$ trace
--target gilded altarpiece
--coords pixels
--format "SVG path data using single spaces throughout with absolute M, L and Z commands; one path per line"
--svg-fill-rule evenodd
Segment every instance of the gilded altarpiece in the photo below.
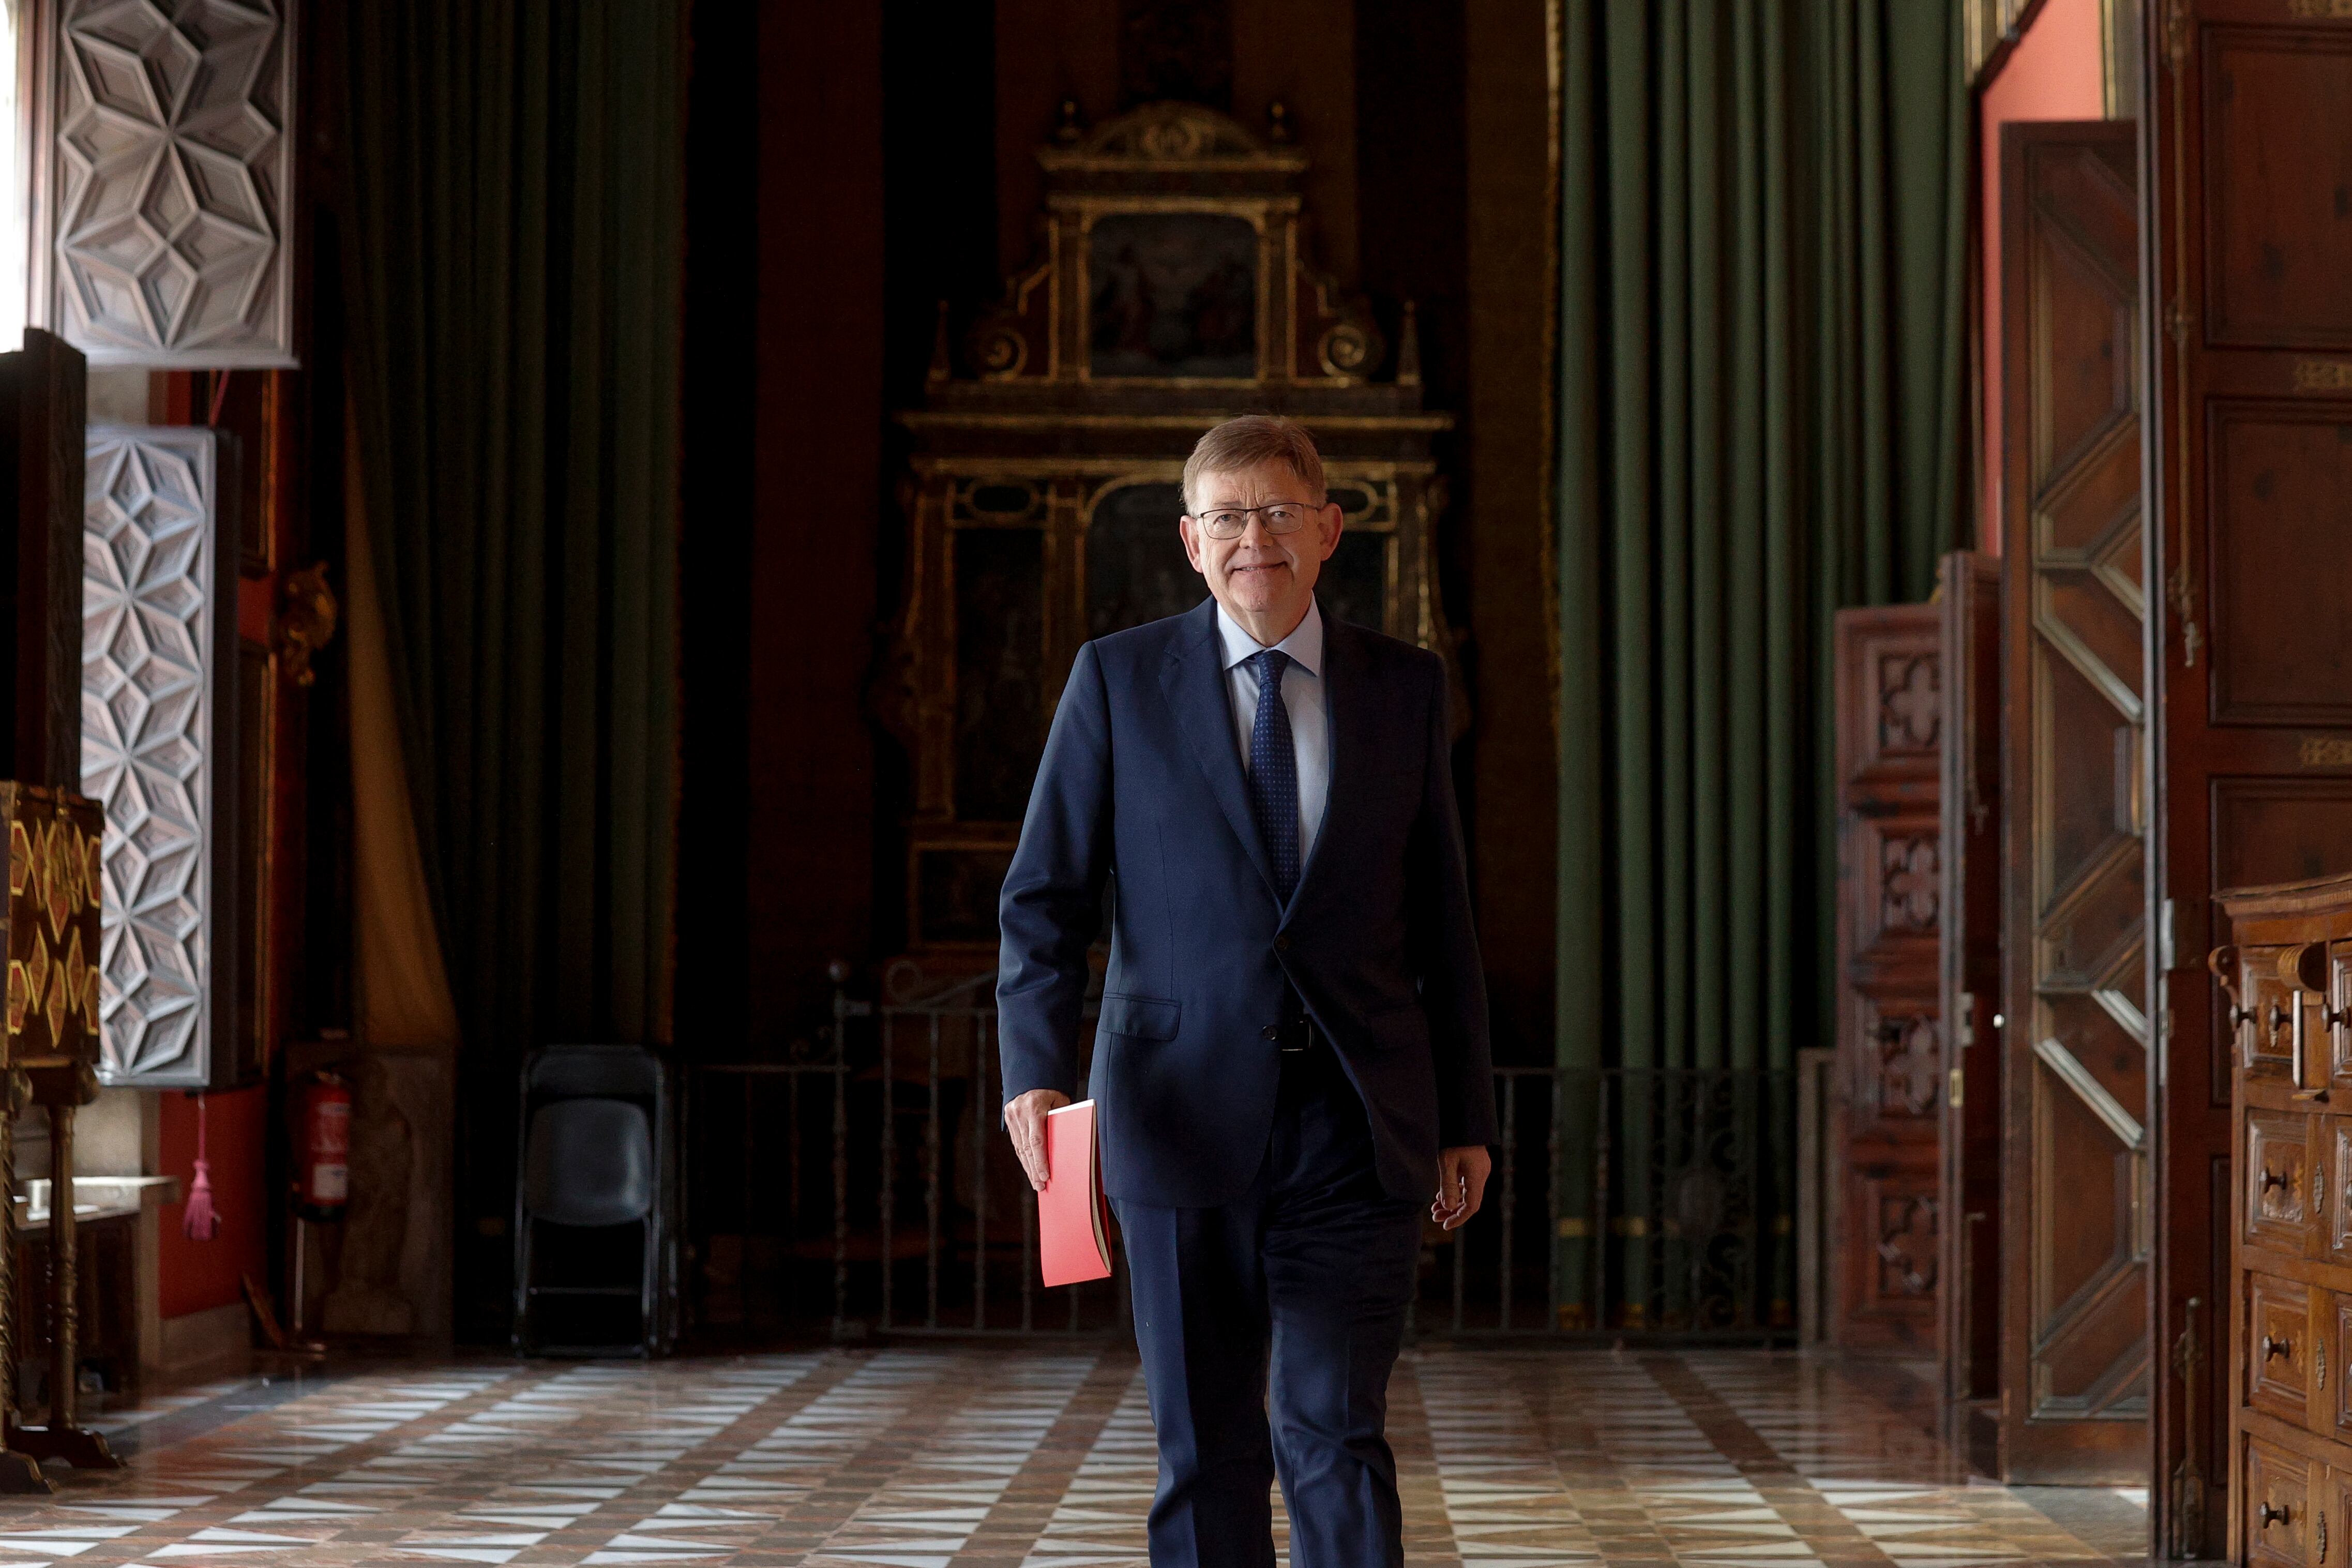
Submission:
M 1154 104 L 1087 132 L 1067 123 L 1039 154 L 1047 187 L 1037 259 L 1010 280 L 1003 302 L 956 334 L 943 309 L 923 406 L 898 415 L 909 436 L 908 579 L 877 704 L 882 722 L 908 749 L 914 796 L 905 868 L 909 949 L 951 968 L 993 962 L 997 897 L 1060 688 L 1083 641 L 1193 607 L 1206 595 L 1177 537 L 1181 464 L 1202 430 L 1230 415 L 1265 411 L 1296 417 L 1316 438 L 1346 526 L 1318 587 L 1326 612 L 1453 655 L 1436 588 L 1433 548 L 1446 493 L 1430 448 L 1452 416 L 1423 409 L 1412 307 L 1404 307 L 1394 356 L 1367 307 L 1308 265 L 1299 185 L 1308 162 L 1298 147 L 1255 137 L 1229 118 L 1192 104 Z

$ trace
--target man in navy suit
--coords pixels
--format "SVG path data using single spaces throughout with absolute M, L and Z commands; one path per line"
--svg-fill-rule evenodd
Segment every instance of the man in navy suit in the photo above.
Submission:
M 1154 1568 L 1272 1568 L 1269 1481 L 1280 1476 L 1296 1568 L 1373 1568 L 1402 1563 L 1394 1458 L 1384 1436 L 1386 1392 L 1416 1277 L 1423 1209 L 1452 1229 L 1479 1208 L 1496 1133 L 1486 1010 L 1450 770 L 1446 672 L 1432 653 L 1322 615 L 1312 590 L 1343 526 L 1312 441 L 1290 421 L 1252 416 L 1222 423 L 1202 437 L 1185 467 L 1181 542 L 1212 597 L 1197 609 L 1084 645 L 1062 693 L 1001 902 L 1000 1012 L 1005 1124 L 1034 1185 L 1045 1185 L 1044 1115 L 1075 1093 L 1088 958 L 1111 889 L 1110 953 L 1091 1074 L 1104 1180 L 1120 1221 L 1161 1465 L 1148 1529 Z

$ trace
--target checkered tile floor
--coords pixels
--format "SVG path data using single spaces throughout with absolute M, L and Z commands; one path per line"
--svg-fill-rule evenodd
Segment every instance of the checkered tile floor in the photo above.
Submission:
M 939 1349 L 810 1352 L 638 1365 L 488 1363 L 364 1367 L 300 1381 L 236 1379 L 104 1418 L 133 1459 L 124 1473 L 58 1472 L 58 1497 L 0 1500 L 0 1568 L 162 1564 L 635 1564 L 1078 1568 L 1144 1563 L 1142 1523 L 1156 1472 L 1148 1413 L 1131 1351 Z M 1830 1365 L 1758 1352 L 1663 1354 L 1425 1349 L 1409 1356 L 1394 1380 L 1391 1428 L 1403 1472 L 1410 1562 L 1495 1568 L 1597 1563 L 1999 1565 L 2102 1563 L 2141 1548 L 2133 1510 L 2105 1493 L 2103 1528 L 2069 1531 L 2023 1492 L 1968 1481 L 1937 1443 Z

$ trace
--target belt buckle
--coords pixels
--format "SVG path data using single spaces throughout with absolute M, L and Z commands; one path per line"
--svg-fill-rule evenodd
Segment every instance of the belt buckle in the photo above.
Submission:
M 1286 1055 L 1303 1054 L 1311 1049 L 1314 1040 L 1312 1021 L 1305 1017 L 1287 1022 L 1266 1026 L 1261 1033 L 1264 1037 L 1277 1044 L 1278 1053 Z M 1296 1039 L 1296 1044 L 1285 1043 Z

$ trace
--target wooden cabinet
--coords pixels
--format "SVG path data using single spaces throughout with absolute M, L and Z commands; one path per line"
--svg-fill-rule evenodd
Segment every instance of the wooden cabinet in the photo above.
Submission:
M 2352 1089 L 2345 1072 L 2352 1044 L 2346 971 L 2352 955 L 2352 876 L 2221 894 L 2218 899 L 2234 942 L 2212 951 L 2208 963 L 2223 995 L 2222 1017 L 2232 1049 L 2231 1312 L 2229 1342 L 2231 1489 L 2229 1555 L 2241 1563 L 2330 1567 L 2344 1561 L 2352 1502 Z
M 1840 883 L 1837 931 L 1841 1000 L 1833 1123 L 1837 1279 L 1832 1338 L 1845 1352 L 1926 1353 L 1937 1347 L 1940 1254 L 1938 1131 L 1948 1076 L 1939 1009 L 1941 690 L 1938 610 L 1930 604 L 1843 609 L 1834 619 Z

